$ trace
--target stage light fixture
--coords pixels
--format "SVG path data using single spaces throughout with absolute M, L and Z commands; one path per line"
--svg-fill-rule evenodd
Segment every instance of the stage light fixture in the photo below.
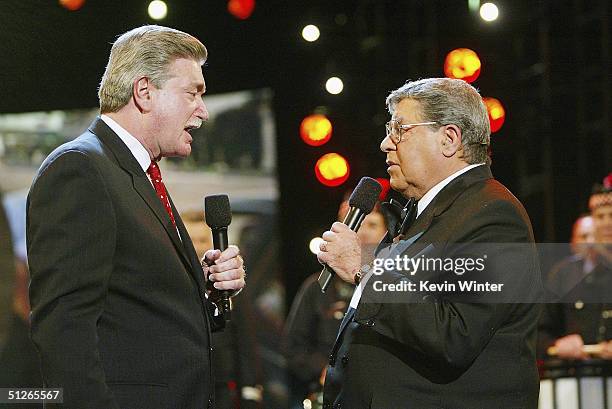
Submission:
M 316 176 L 320 183 L 329 187 L 335 187 L 341 185 L 348 179 L 350 172 L 348 161 L 343 157 L 336 153 L 329 153 L 324 155 L 316 162 L 315 171 Z
M 380 183 L 382 187 L 381 193 L 380 193 L 379 197 L 379 201 L 384 201 L 387 199 L 387 195 L 390 189 L 390 180 L 385 178 L 376 178 L 376 181 Z
M 158 0 L 154 0 L 149 3 L 148 9 L 148 13 L 151 18 L 155 20 L 159 20 L 164 19 L 167 15 L 168 9 L 167 5 L 164 1 Z
M 67 9 L 71 11 L 75 11 L 80 9 L 84 4 L 86 0 L 59 0 L 60 5 Z
M 493 3 L 484 3 L 480 8 L 480 14 L 481 18 L 487 22 L 491 22 L 496 20 L 498 18 L 499 14 L 499 10 L 497 6 Z
M 481 69 L 481 61 L 477 54 L 473 50 L 466 48 L 459 48 L 448 53 L 445 59 L 444 66 L 444 72 L 447 78 L 461 79 L 469 83 L 474 82 L 479 76 Z
M 313 254 L 317 255 L 320 251 L 320 244 L 325 241 L 320 237 L 314 237 L 309 243 L 309 249 Z
M 249 18 L 252 14 L 254 10 L 255 6 L 255 0 L 229 0 L 227 6 L 228 12 L 236 18 L 241 20 L 245 20 Z
M 483 100 L 487 109 L 492 134 L 500 130 L 504 123 L 505 119 L 505 110 L 503 106 L 499 100 L 495 98 L 489 97 L 484 97 Z
M 313 42 L 319 39 L 320 35 L 320 31 L 318 27 L 315 25 L 310 24 L 305 26 L 302 30 L 301 34 L 304 39 L 305 40 L 309 42 Z
M 330 120 L 326 116 L 319 114 L 312 114 L 303 119 L 300 125 L 300 136 L 305 143 L 311 146 L 321 146 L 330 140 L 333 128 Z
M 344 87 L 343 82 L 340 78 L 336 77 L 331 77 L 326 81 L 325 86 L 326 89 L 330 94 L 335 95 L 340 94 L 343 90 Z

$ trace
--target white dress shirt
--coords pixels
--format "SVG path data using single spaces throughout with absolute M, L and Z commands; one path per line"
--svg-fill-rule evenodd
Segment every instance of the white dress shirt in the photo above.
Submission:
M 115 121 L 106 115 L 102 114 L 100 117 L 119 137 L 123 141 L 139 164 L 146 174 L 151 162 L 150 155 L 142 143 Z M 181 240 L 183 240 L 177 225 L 176 230 Z M 147 173 L 147 178 L 154 188 L 153 183 L 148 174 Z
M 422 198 L 418 201 L 417 208 L 417 219 L 421 214 L 433 200 L 441 190 L 453 180 L 462 174 L 478 166 L 484 165 L 484 163 L 474 164 L 465 167 L 452 174 L 437 184 L 425 193 Z M 357 308 L 364 288 L 371 276 L 374 269 L 371 269 L 362 279 L 360 283 L 355 290 L 350 303 L 350 307 Z
M 151 163 L 150 155 L 142 143 L 116 122 L 108 116 L 103 114 L 101 118 L 119 137 L 123 141 L 139 164 L 145 173 L 149 167 Z
M 424 194 L 422 198 L 418 201 L 417 208 L 417 218 L 433 200 L 441 190 L 453 180 L 462 174 L 474 168 L 485 164 L 481 163 L 479 164 L 473 164 L 465 167 L 452 174 L 434 186 Z

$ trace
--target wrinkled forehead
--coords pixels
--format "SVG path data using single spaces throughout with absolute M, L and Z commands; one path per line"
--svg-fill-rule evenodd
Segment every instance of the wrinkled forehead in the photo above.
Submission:
M 422 117 L 422 108 L 421 104 L 418 100 L 409 97 L 405 97 L 397 102 L 393 107 L 389 106 L 389 111 L 391 115 L 391 119 L 397 121 L 402 122 L 402 120 L 407 120 L 407 118 L 414 120 Z

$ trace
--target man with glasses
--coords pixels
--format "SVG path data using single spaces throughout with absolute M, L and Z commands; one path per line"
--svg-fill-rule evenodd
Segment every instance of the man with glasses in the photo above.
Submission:
M 454 271 L 439 276 L 421 269 L 409 273 L 400 267 L 385 268 L 382 273 L 362 265 L 357 235 L 341 223 L 335 223 L 325 235 L 319 260 L 331 266 L 340 278 L 358 285 L 330 356 L 324 394 L 324 408 L 404 408 L 424 409 L 537 408 L 538 376 L 535 363 L 535 330 L 539 309 L 536 304 L 510 303 L 536 298 L 541 288 L 537 259 L 530 221 L 521 203 L 502 185 L 493 179 L 489 166 L 490 127 L 486 109 L 478 92 L 464 81 L 442 78 L 432 78 L 407 83 L 387 96 L 387 103 L 391 117 L 380 149 L 385 152 L 391 186 L 405 197 L 419 200 L 414 210 L 399 213 L 403 218 L 416 214 L 416 221 L 395 223 L 379 247 L 378 258 L 393 259 L 396 255 L 413 258 L 458 257 L 457 243 L 465 251 L 474 251 L 475 245 L 490 245 L 485 274 L 503 269 L 502 281 L 516 292 L 496 295 L 481 293 L 477 303 L 451 292 L 377 293 L 376 282 L 414 284 L 422 277 L 433 277 L 432 282 L 456 279 L 460 272 Z M 514 297 L 526 282 L 529 286 L 520 300 Z

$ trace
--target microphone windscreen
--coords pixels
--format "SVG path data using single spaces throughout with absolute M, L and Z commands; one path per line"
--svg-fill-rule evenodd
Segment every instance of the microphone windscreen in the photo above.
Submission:
M 358 208 L 368 215 L 373 209 L 377 201 L 382 190 L 381 184 L 374 179 L 369 177 L 363 177 L 359 182 L 349 198 L 349 206 Z
M 231 222 L 232 215 L 228 196 L 223 194 L 219 195 L 214 195 L 206 196 L 204 201 L 205 211 L 205 220 L 207 225 L 212 229 L 227 227 Z

